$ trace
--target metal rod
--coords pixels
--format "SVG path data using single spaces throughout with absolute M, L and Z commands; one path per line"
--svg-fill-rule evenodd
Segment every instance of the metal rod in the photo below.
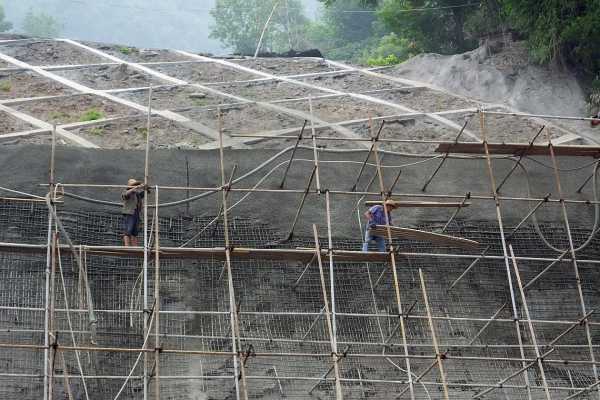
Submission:
M 376 135 L 371 137 L 372 144 L 363 163 L 362 164 L 354 184 L 350 190 L 355 191 L 358 184 L 361 178 L 368 161 L 369 160 L 382 131 L 385 125 L 386 120 L 383 120 Z
M 425 183 L 421 190 L 423 192 L 425 192 L 428 186 L 432 181 L 437 174 L 445 163 L 448 158 L 450 154 L 450 153 L 449 149 L 444 155 L 437 167 L 432 174 Z M 455 138 L 454 142 L 457 143 L 460 137 L 463 133 L 470 120 L 471 119 L 467 119 L 458 134 Z
M 472 345 L 474 342 L 487 328 L 497 317 L 504 309 L 509 304 L 505 302 L 492 316 L 490 319 L 477 333 L 469 342 L 470 343 L 467 344 Z
M 302 272 L 298 278 L 292 286 L 293 289 L 297 288 L 301 280 L 312 264 L 315 261 L 316 257 L 316 253 L 306 265 Z
M 313 168 L 310 176 L 305 190 L 303 194 L 298 208 L 295 215 L 292 225 L 288 234 L 285 241 L 289 241 L 292 240 L 296 226 L 299 220 L 300 215 L 304 205 L 307 197 L 310 192 L 310 188 L 314 179 L 316 175 L 317 170 L 316 166 Z
M 470 198 L 472 193 L 468 192 L 465 196 L 461 203 L 461 205 L 457 208 L 449 219 L 441 230 L 441 234 L 442 232 L 443 234 L 452 222 L 458 215 L 463 208 L 466 203 Z
M 537 133 L 530 142 L 529 146 L 526 150 L 522 151 L 520 155 L 518 160 L 515 163 L 507 175 L 503 178 L 501 182 L 496 188 L 496 192 L 500 192 L 501 188 L 514 172 L 524 157 L 534 145 L 535 140 L 536 140 L 545 128 L 545 124 Z
M 290 159 L 287 165 L 281 182 L 279 188 L 283 188 L 289 171 L 291 167 L 293 161 L 299 144 L 302 140 L 304 131 L 306 127 L 308 121 L 306 120 L 305 119 L 303 125 L 293 149 L 291 154 Z
M 551 194 L 547 194 L 546 197 L 540 200 L 533 209 L 528 212 L 528 213 L 517 225 L 509 234 L 508 236 L 504 237 L 503 227 L 501 230 L 501 236 L 503 236 L 503 240 L 509 240 L 516 234 L 518 230 L 543 204 L 548 202 Z M 486 257 L 487 252 L 491 249 L 492 245 L 488 245 L 482 252 L 480 257 L 476 258 L 450 286 L 448 291 L 451 291 L 462 278 L 482 259 Z M 499 207 L 500 199 L 497 195 L 496 206 L 498 210 Z M 488 169 L 491 173 L 491 159 L 490 162 L 490 166 Z M 484 143 L 487 149 L 487 142 Z

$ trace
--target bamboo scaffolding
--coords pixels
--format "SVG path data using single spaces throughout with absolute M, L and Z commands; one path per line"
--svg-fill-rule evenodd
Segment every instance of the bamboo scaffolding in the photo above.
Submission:
M 0 310 L 41 311 L 45 320 L 43 330 L 7 329 L 6 332 L 44 332 L 44 345 L 0 343 L 0 348 L 27 349 L 44 352 L 44 375 L 0 373 L 0 376 L 39 377 L 44 379 L 44 400 L 52 400 L 53 380 L 63 378 L 69 393 L 69 379 L 120 379 L 124 376 L 69 375 L 65 365 L 63 374 L 54 374 L 54 360 L 70 351 L 139 353 L 144 359 L 143 375 L 133 376 L 133 371 L 125 378 L 144 380 L 144 399 L 148 398 L 149 378 L 154 378 L 156 399 L 160 399 L 160 380 L 210 379 L 235 381 L 237 399 L 248 399 L 248 380 L 270 380 L 276 383 L 283 396 L 282 381 L 291 380 L 315 382 L 335 382 L 336 399 L 343 398 L 343 384 L 360 386 L 361 396 L 366 396 L 365 384 L 404 384 L 414 400 L 413 383 L 437 387 L 449 398 L 449 388 L 483 388 L 477 397 L 499 388 L 526 390 L 530 399 L 532 391 L 542 391 L 550 399 L 549 390 L 568 392 L 569 399 L 597 389 L 599 385 L 594 349 L 600 348 L 592 342 L 590 327 L 600 324 L 589 320 L 594 311 L 588 311 L 583 297 L 578 264 L 600 265 L 600 260 L 580 260 L 576 256 L 566 210 L 566 204 L 600 204 L 595 200 L 564 199 L 555 155 L 599 156 L 598 148 L 576 146 L 534 146 L 534 142 L 544 128 L 527 144 L 488 144 L 485 132 L 485 114 L 532 117 L 536 115 L 479 111 L 484 143 L 459 143 L 460 132 L 453 147 L 447 147 L 445 155 L 430 159 L 442 158 L 436 170 L 423 187 L 424 191 L 448 158 L 485 160 L 492 188 L 492 195 L 472 194 L 463 195 L 393 193 L 401 173 L 387 191 L 384 185 L 383 168 L 378 148 L 379 143 L 434 143 L 443 145 L 447 142 L 403 139 L 381 139 L 379 133 L 373 135 L 373 119 L 370 119 L 371 138 L 331 138 L 315 134 L 322 126 L 314 126 L 312 99 L 309 95 L 312 135 L 304 138 L 305 122 L 298 136 L 236 135 L 234 136 L 279 139 L 297 139 L 281 182 L 283 188 L 301 140 L 312 140 L 313 168 L 306 190 L 288 189 L 232 188 L 233 172 L 228 184 L 225 180 L 222 117 L 219 109 L 219 139 L 221 186 L 205 188 L 182 187 L 156 186 L 154 205 L 160 205 L 158 191 L 187 191 L 207 191 L 221 194 L 225 236 L 224 247 L 183 249 L 161 246 L 159 239 L 159 209 L 144 199 L 144 248 L 126 248 L 119 246 L 79 246 L 79 257 L 83 252 L 106 257 L 143 257 L 144 305 L 142 310 L 94 310 L 111 314 L 144 313 L 144 343 L 141 349 L 91 346 L 62 346 L 57 339 L 60 329 L 53 329 L 58 313 L 86 313 L 83 304 L 76 310 L 55 308 L 53 282 L 56 254 L 62 251 L 77 256 L 73 244 L 61 245 L 55 240 L 61 222 L 50 207 L 47 245 L 28 245 L 16 243 L 0 243 L 0 252 L 47 253 L 44 307 L 0 306 Z M 459 200 L 457 209 L 441 231 L 445 231 L 469 198 L 476 201 L 494 201 L 503 249 L 503 256 L 487 256 L 488 247 L 482 254 L 453 254 L 429 252 L 402 252 L 392 245 L 391 228 L 385 228 L 390 250 L 384 253 L 366 254 L 353 251 L 336 250 L 333 245 L 332 196 L 380 196 L 383 201 L 392 196 Z M 398 256 L 427 258 L 474 259 L 474 264 L 483 259 L 504 260 L 514 318 L 498 318 L 508 302 L 487 318 L 432 315 L 423 272 L 418 269 L 427 315 L 412 314 L 414 305 L 404 312 L 395 260 Z M 320 247 L 317 229 L 314 225 L 315 248 L 277 249 L 234 248 L 230 241 L 227 201 L 230 192 L 250 193 L 301 194 L 302 199 L 290 232 L 291 239 L 305 201 L 311 195 L 325 195 L 328 246 L 325 250 Z M 301 261 L 307 264 L 296 283 L 296 287 L 314 260 L 318 260 L 325 307 L 319 312 L 255 312 L 238 310 L 232 272 L 232 261 L 259 260 Z M 227 276 L 229 311 L 160 310 L 160 258 L 166 259 L 181 258 L 223 260 Z M 383 272 L 371 288 L 375 313 L 347 313 L 336 311 L 335 262 L 383 262 L 392 273 L 397 314 L 380 313 L 374 289 L 383 277 Z M 373 153 L 380 192 L 371 192 L 369 187 L 363 192 L 350 191 L 326 189 L 320 180 L 320 169 L 327 162 L 319 160 L 318 140 L 373 141 L 372 145 L 358 175 L 357 184 Z M 528 289 L 550 269 L 560 263 L 573 263 L 582 315 L 577 321 L 537 320 L 530 316 L 525 296 Z M 331 353 L 305 352 L 272 352 L 256 353 L 243 349 L 239 320 L 246 316 L 299 316 L 313 320 L 303 339 L 242 337 L 245 342 L 259 341 L 281 343 L 330 343 Z M 544 203 L 560 203 L 570 247 L 555 257 L 516 257 L 509 242 L 513 235 Z M 558 198 L 499 196 L 498 192 L 527 154 L 547 155 L 549 149 L 558 189 Z M 245 366 L 250 357 L 295 357 L 333 359 L 330 369 L 321 377 L 279 375 L 273 364 L 274 376 L 248 375 Z M 461 360 L 466 362 L 495 361 L 502 363 L 521 362 L 522 368 L 495 384 L 476 382 L 449 382 L 444 373 L 444 360 Z M 196 376 L 177 376 L 161 375 L 160 354 L 175 354 L 233 359 L 234 375 L 213 376 L 202 373 Z M 221 336 L 221 331 L 210 335 L 178 335 L 160 332 L 160 315 L 169 315 L 229 315 L 231 336 Z M 339 370 L 339 363 L 345 357 L 357 359 L 405 360 L 407 380 L 370 379 L 358 368 L 358 378 L 343 377 Z M 391 333 L 380 340 L 368 341 L 337 340 L 336 318 L 359 317 L 387 319 Z M 570 386 L 550 386 L 544 375 L 544 365 L 549 363 L 592 366 L 596 382 L 585 387 L 575 387 L 569 370 Z M 446 344 L 436 336 L 435 321 L 459 321 L 486 322 L 468 344 Z M 233 351 L 205 351 L 161 348 L 161 340 L 166 337 L 221 339 L 231 340 Z M 492 323 L 515 324 L 518 343 L 472 345 Z M 505 236 L 501 208 L 502 200 L 537 204 L 509 235 Z M 439 352 L 442 345 L 452 349 L 520 349 L 520 357 L 456 356 Z M 408 343 L 406 329 L 410 318 L 428 322 L 432 337 L 432 344 Z M 55 133 L 53 139 L 49 184 L 51 204 L 56 204 L 55 187 L 123 188 L 117 185 L 58 184 L 54 175 Z M 552 262 L 524 286 L 521 280 L 517 262 L 522 260 Z M 590 360 L 551 359 L 547 357 L 555 348 L 589 348 Z M 537 342 L 535 328 L 559 326 L 565 324 L 570 326 L 550 343 Z M 580 325 L 585 327 L 587 345 L 557 345 L 557 341 Z M 496 187 L 491 160 L 516 160 L 516 164 Z M 155 253 L 154 306 L 148 309 L 148 264 L 151 252 Z M 305 340 L 323 316 L 328 324 L 329 341 Z M 518 315 L 508 258 L 512 261 L 525 313 L 525 319 Z M 149 143 L 152 91 L 151 85 L 148 111 L 144 184 L 149 182 Z M 385 354 L 385 349 L 400 331 L 403 354 Z M 349 351 L 351 345 L 382 347 L 384 354 L 354 353 Z M 434 362 L 415 379 L 411 370 L 411 360 Z M 460 147 L 486 155 L 482 157 L 452 157 L 451 150 Z M 542 386 L 529 383 L 527 371 L 537 365 L 542 374 Z M 154 207 L 154 245 L 148 235 L 148 210 Z M 420 381 L 437 365 L 442 382 Z M 527 324 L 533 344 L 523 344 L 519 324 Z M 326 255 L 329 260 L 329 286 L 325 281 L 322 259 Z M 522 373 L 526 384 L 506 385 L 507 381 Z M 515 157 L 491 157 L 494 151 L 507 152 Z M 148 357 L 154 356 L 154 374 L 148 371 Z M 526 357 L 524 349 L 533 349 L 536 358 Z M 584 118 L 555 117 L 559 119 L 588 120 Z M 79 260 L 80 274 L 87 272 Z M 343 353 L 338 351 L 338 345 L 347 346 Z M 147 345 L 152 335 L 154 340 L 153 348 Z M 540 351 L 545 347 L 552 347 L 546 354 Z M 36 202 L 40 198 L 18 200 Z M 316 177 L 316 189 L 310 189 Z M 84 328 L 77 333 L 90 333 Z M 423 205 L 428 202 L 408 202 Z M 58 228 L 52 230 L 53 220 Z

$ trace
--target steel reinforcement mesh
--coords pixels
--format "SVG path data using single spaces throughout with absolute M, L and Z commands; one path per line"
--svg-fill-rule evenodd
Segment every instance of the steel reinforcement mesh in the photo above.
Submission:
M 451 285 L 473 261 L 458 256 L 466 251 L 419 242 L 399 241 L 402 252 L 431 254 L 397 257 L 397 287 L 389 264 L 334 262 L 334 277 L 329 276 L 329 258 L 324 259 L 324 283 L 328 292 L 333 286 L 337 351 L 346 355 L 337 362 L 346 399 L 385 399 L 410 398 L 407 369 L 411 370 L 413 380 L 427 370 L 435 359 L 433 341 L 419 275 L 422 269 L 433 319 L 433 328 L 439 345 L 451 398 L 469 398 L 524 368 L 521 359 L 537 359 L 529 323 L 513 321 L 527 318 L 511 263 L 509 267 L 515 296 L 514 310 L 504 258 L 484 258 L 449 291 Z M 318 265 L 275 261 L 234 261 L 232 267 L 235 307 L 230 302 L 227 271 L 222 260 L 164 259 L 160 266 L 160 348 L 184 351 L 160 353 L 161 399 L 235 399 L 235 362 L 231 355 L 195 355 L 193 351 L 232 352 L 231 309 L 238 311 L 240 335 L 235 346 L 249 356 L 245 362 L 248 397 L 254 399 L 301 398 L 336 398 L 330 340 Z M 131 377 L 120 399 L 141 399 L 143 390 L 143 361 L 134 368 L 139 351 L 92 351 L 97 347 L 140 349 L 143 344 L 143 315 L 153 307 L 154 263 L 150 261 L 145 311 L 141 259 L 128 257 L 81 255 L 88 274 L 82 274 L 71 254 L 61 254 L 54 281 L 48 287 L 56 309 L 52 330 L 59 345 L 92 349 L 54 353 L 54 398 L 65 398 L 67 384 L 75 398 L 113 399 L 131 372 Z M 43 394 L 44 349 L 26 347 L 44 345 L 47 270 L 45 255 L 0 253 L 0 343 L 26 345 L 21 348 L 0 347 L 0 398 L 39 399 Z M 558 262 L 525 292 L 536 340 L 542 352 L 551 350 L 547 345 L 583 316 L 581 299 L 590 311 L 598 302 L 599 268 L 586 260 L 600 260 L 600 240 L 596 237 L 587 248 L 579 252 L 580 293 L 572 262 Z M 586 328 L 596 359 L 600 333 L 598 323 L 580 324 L 556 343 L 543 362 L 543 372 L 552 397 L 563 398 L 595 382 Z M 0 241 L 43 244 L 47 242 L 48 214 L 45 205 L 0 200 Z M 60 211 L 59 215 L 75 244 L 98 245 L 120 244 L 120 218 L 119 214 Z M 295 248 L 315 246 L 312 237 L 297 237 L 289 243 L 277 242 L 283 235 L 262 222 L 249 218 L 232 218 L 229 228 L 234 246 Z M 485 398 L 545 398 L 542 370 L 535 365 L 488 393 Z M 212 217 L 159 218 L 161 246 L 179 246 L 203 229 Z M 488 256 L 502 256 L 498 226 L 491 221 L 457 222 L 450 225 L 447 234 L 473 239 L 491 247 Z M 526 225 L 510 240 L 517 256 L 554 259 L 559 254 L 546 247 L 531 225 Z M 441 399 L 443 387 L 437 365 L 412 386 L 415 399 Z M 223 223 L 207 229 L 188 245 L 195 247 L 223 246 Z M 524 285 L 550 264 L 547 260 L 518 260 L 520 277 Z M 569 246 L 562 225 L 543 225 L 542 230 L 552 244 L 565 249 Z M 95 343 L 91 343 L 90 313 L 84 277 L 88 279 L 96 324 Z M 334 239 L 335 248 L 359 250 L 360 240 Z M 576 244 L 586 241 L 590 229 L 572 227 Z M 400 324 L 398 302 L 409 315 L 404 317 L 404 336 Z M 148 355 L 148 370 L 153 383 L 154 353 Z M 418 228 L 434 231 L 444 224 L 426 223 Z M 154 350 L 155 336 L 150 334 L 147 345 Z M 437 256 L 446 252 L 457 257 Z

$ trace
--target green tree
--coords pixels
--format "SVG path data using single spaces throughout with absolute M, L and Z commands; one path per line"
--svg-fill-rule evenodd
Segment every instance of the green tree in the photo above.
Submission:
M 327 2 L 323 11 L 318 20 L 308 25 L 306 32 L 306 36 L 312 47 L 318 48 L 329 58 L 359 61 L 366 49 L 375 45 L 378 37 L 386 33 L 381 30 L 381 25 L 377 23 L 377 17 L 372 7 L 360 0 L 344 0 L 346 1 Z
M 262 47 L 262 51 L 281 51 L 301 48 L 304 44 L 302 32 L 308 20 L 304 14 L 301 0 L 218 0 L 210 13 L 216 22 L 211 27 L 210 37 L 220 40 L 222 44 L 231 48 L 237 53 L 244 54 L 254 54 L 264 27 L 275 6 L 275 11 L 264 35 Z
M 436 52 L 444 54 L 451 54 L 472 49 L 478 44 L 475 38 L 468 38 L 465 34 L 465 24 L 468 18 L 480 7 L 479 3 L 466 5 L 464 0 L 384 0 L 378 14 L 382 21 L 394 32 L 400 36 L 411 40 L 417 43 L 419 47 L 426 51 Z
M 5 16 L 5 14 L 2 2 L 0 0 L 0 32 L 4 32 L 8 31 L 12 29 L 12 23 L 8 21 L 6 21 Z
M 25 17 L 23 24 L 23 31 L 29 35 L 39 37 L 57 37 L 60 33 L 62 29 L 58 21 L 53 17 L 43 12 L 34 12 L 33 10 L 29 10 Z
M 540 62 L 559 61 L 572 64 L 591 74 L 600 72 L 600 16 L 600 0 L 503 0 L 503 5 L 511 21 L 517 29 L 526 34 L 533 57 Z

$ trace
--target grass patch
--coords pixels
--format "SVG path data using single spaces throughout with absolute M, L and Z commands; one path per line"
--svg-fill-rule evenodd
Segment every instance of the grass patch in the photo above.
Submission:
M 128 47 L 127 47 L 124 46 L 119 48 L 119 52 L 125 55 L 127 55 L 131 54 L 135 52 L 135 49 Z
M 147 138 L 148 134 L 148 129 L 145 127 L 140 127 L 142 128 L 137 128 L 137 132 L 145 138 Z
M 103 128 L 97 127 L 96 127 L 89 130 L 89 134 L 95 136 L 101 136 L 105 133 L 104 132 Z
M 53 111 L 48 114 L 48 118 L 49 118 L 51 122 L 67 122 L 72 120 L 72 116 L 62 111 Z
M 83 122 L 93 121 L 98 120 L 104 118 L 104 113 L 101 111 L 94 108 L 92 108 L 88 110 L 81 116 L 80 121 Z
M 0 91 L 5 92 L 10 92 L 12 89 L 12 85 L 10 81 L 4 80 L 6 81 L 0 81 Z

